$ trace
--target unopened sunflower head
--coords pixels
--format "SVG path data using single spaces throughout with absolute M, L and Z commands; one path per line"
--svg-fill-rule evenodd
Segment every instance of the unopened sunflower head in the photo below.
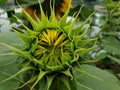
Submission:
M 86 21 L 79 25 L 74 26 L 75 21 L 69 20 L 71 21 L 66 22 L 69 12 L 69 8 L 67 11 L 59 21 L 57 20 L 56 19 L 54 9 L 51 8 L 51 15 L 49 19 L 46 17 L 40 4 L 41 20 L 37 18 L 37 16 L 36 15 L 37 20 L 34 20 L 24 9 L 24 13 L 25 13 L 27 18 L 31 24 L 33 28 L 34 29 L 31 29 L 26 26 L 22 23 L 21 23 L 25 29 L 26 30 L 22 30 L 17 28 L 16 27 L 17 31 L 13 29 L 13 31 L 17 33 L 23 41 L 26 48 L 23 50 L 19 50 L 12 47 L 11 50 L 13 50 L 15 54 L 19 55 L 23 57 L 24 57 L 23 64 L 24 62 L 24 67 L 18 73 L 7 79 L 7 80 L 12 78 L 22 72 L 30 70 L 37 72 L 37 78 L 33 73 L 34 80 L 33 78 L 28 81 L 31 82 L 35 82 L 31 88 L 31 90 L 35 87 L 38 82 L 46 75 L 48 75 L 54 72 L 55 73 L 62 73 L 67 76 L 73 78 L 71 71 L 78 63 L 79 61 L 85 63 L 86 63 L 84 59 L 82 59 L 82 56 L 87 53 L 93 48 L 94 44 L 92 46 L 88 46 L 87 44 L 96 40 L 97 39 L 85 39 L 84 37 L 86 34 L 88 30 L 88 26 L 86 29 L 84 26 L 91 16 L 88 17 L 88 19 L 86 19 Z M 4 45 L 8 47 L 10 46 Z M 77 17 L 76 15 L 75 20 Z M 49 85 L 48 88 L 50 87 Z

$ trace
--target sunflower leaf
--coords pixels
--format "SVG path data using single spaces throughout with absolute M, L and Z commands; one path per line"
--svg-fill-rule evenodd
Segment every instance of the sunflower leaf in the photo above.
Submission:
M 33 69 L 35 69 L 33 67 L 28 64 L 26 65 L 20 70 L 16 73 L 8 78 L 2 81 L 3 82 L 4 82 L 11 79 L 15 77 L 21 73 L 28 70 Z
M 73 73 L 75 78 L 75 80 L 78 80 L 76 81 L 83 85 L 88 87 L 94 90 L 120 90 L 120 81 L 111 73 L 105 70 L 100 69 L 95 66 L 91 65 L 83 64 L 81 66 L 85 71 L 94 76 L 101 78 L 102 80 L 95 79 L 87 75 L 85 75 L 77 71 L 76 71 Z M 89 90 L 85 88 L 80 86 L 79 84 L 77 87 L 77 90 Z M 81 78 L 80 76 L 81 74 Z
M 19 86 L 22 81 L 19 77 L 16 77 L 8 81 L 4 82 L 1 81 L 5 80 L 7 78 L 8 78 L 15 73 L 19 71 L 19 68 L 18 70 L 16 62 L 14 62 L 7 64 L 4 62 L 4 65 L 0 66 L 0 90 L 13 90 L 17 87 Z M 13 59 L 14 59 L 14 58 L 13 57 Z M 13 82 L 14 82 L 14 83 L 13 84 Z M 8 88 L 8 86 L 9 86 L 9 87 Z
M 26 51 L 22 51 L 18 49 L 8 45 L 4 43 L 0 43 L 0 45 L 1 45 L 7 48 L 12 51 L 14 51 L 11 53 L 16 53 L 14 54 L 19 55 L 26 58 L 31 60 L 30 53 Z
M 22 85 L 16 88 L 19 89 L 32 82 L 36 80 L 37 79 L 37 75 L 33 77 L 30 78 L 32 79 L 30 79 Z

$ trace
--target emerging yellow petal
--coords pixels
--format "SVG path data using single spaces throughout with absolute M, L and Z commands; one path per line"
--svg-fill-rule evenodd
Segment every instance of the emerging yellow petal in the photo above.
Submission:
M 67 43 L 68 39 L 67 41 L 66 38 L 63 33 L 58 32 L 60 31 L 48 29 L 44 31 L 43 31 L 40 37 L 41 38 L 40 42 L 43 44 L 44 42 L 45 43 L 44 46 L 45 44 L 48 45 L 59 46 L 60 44 Z M 42 42 L 43 42 L 43 43 L 42 43 Z

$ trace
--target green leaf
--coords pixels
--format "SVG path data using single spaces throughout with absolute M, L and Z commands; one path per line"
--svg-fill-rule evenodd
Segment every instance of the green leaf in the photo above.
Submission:
M 107 53 L 105 51 L 101 52 L 103 51 L 99 52 L 98 52 L 95 57 L 95 59 L 101 60 L 107 57 Z
M 89 73 L 84 70 L 81 66 L 82 65 L 77 64 L 79 65 L 75 65 L 73 69 L 76 71 L 77 71 L 88 76 L 98 80 L 103 80 L 101 78 L 97 77 L 96 76 Z
M 0 4 L 3 4 L 7 2 L 7 0 L 0 0 Z
M 77 90 L 77 85 L 75 81 L 74 80 L 70 80 L 69 82 L 71 90 Z
M 14 79 L 11 80 L 3 83 L 0 83 L 0 90 L 14 90 L 19 86 L 20 82 Z M 6 78 L 4 74 L 0 73 L 1 74 L 0 77 L 1 78 L 5 77 Z
M 29 59 L 30 61 L 31 59 L 30 53 L 26 51 L 22 51 L 18 49 L 4 43 L 0 43 L 0 45 L 5 47 L 10 50 L 12 50 L 10 51 L 14 54 L 12 55 L 18 55 Z
M 20 78 L 16 77 L 15 78 L 10 80 L 6 82 L 1 82 L 2 81 L 11 76 L 11 75 L 15 73 L 20 69 L 16 68 L 17 66 L 17 64 L 15 63 L 11 63 L 9 64 L 5 65 L 7 64 L 5 64 L 1 66 L 0 65 L 0 90 L 15 90 L 15 88 L 16 88 L 20 85 L 21 81 Z
M 86 6 L 83 6 L 83 7 L 81 11 L 80 15 L 79 15 L 80 17 L 79 16 L 80 20 L 86 20 L 95 11 L 93 9 L 90 8 L 92 5 L 90 3 L 88 3 L 89 5 Z M 93 7 L 94 7 L 94 4 Z M 97 1 L 97 0 L 96 1 Z M 90 7 L 89 7 L 90 6 Z
M 75 12 L 78 12 L 82 5 L 83 4 L 84 5 L 81 10 L 78 17 L 80 20 L 81 21 L 85 20 L 90 16 L 93 11 L 93 9 L 92 9 L 94 6 L 93 0 L 92 1 L 86 0 L 81 1 L 83 0 L 72 0 L 72 3 L 74 7 L 71 11 L 70 9 L 70 13 L 71 17 Z M 87 4 L 86 1 L 89 1 Z M 95 2 L 98 0 L 94 0 Z
M 107 57 L 119 64 L 120 64 L 120 59 L 119 59 L 116 57 L 114 57 L 110 55 L 107 56 Z
M 17 62 L 18 58 L 18 56 L 10 55 L 5 56 L 7 55 L 3 56 L 0 56 L 0 66 L 2 66 L 11 64 L 15 62 Z M 1 47 L 0 50 L 2 50 Z
M 13 46 L 14 45 L 18 44 L 22 44 L 22 40 L 20 38 L 16 33 L 12 32 L 4 32 L 0 33 L 0 42 L 2 42 Z
M 8 55 L 6 56 L 0 56 L 0 86 L 0 90 L 13 90 L 19 86 L 21 82 L 21 81 L 18 77 L 14 77 L 16 78 L 10 80 L 6 82 L 1 82 L 2 81 L 6 79 L 7 78 L 8 78 L 15 73 L 18 72 L 17 64 L 16 61 L 18 60 L 18 56 Z M 3 32 L 1 33 L 0 34 L 0 42 L 5 43 L 18 48 L 20 48 L 22 47 L 18 45 L 23 43 L 22 42 L 20 38 L 19 39 L 18 35 L 13 32 Z M 11 51 L 6 48 L 2 46 L 0 46 L 0 54 L 7 53 L 8 53 L 10 52 Z M 10 87 L 7 87 L 8 86 Z
M 107 53 L 114 55 L 118 55 L 119 57 L 120 53 L 120 41 L 115 37 L 108 37 L 105 39 L 103 39 L 102 44 L 103 48 L 107 51 Z
M 37 74 L 36 76 L 32 76 L 28 81 L 25 82 L 20 86 L 16 88 L 18 89 L 22 88 L 30 83 L 35 81 L 37 78 Z
M 22 41 L 16 33 L 12 32 L 3 32 L 1 33 L 0 34 L 0 42 L 2 42 L 10 45 L 21 49 L 25 47 L 23 46 L 21 46 L 17 44 L 22 44 Z M 0 66 L 2 66 L 6 65 L 11 64 L 17 61 L 18 56 L 11 55 L 7 55 L 7 57 L 5 56 L 0 56 Z M 6 47 L 0 46 L 0 54 L 8 53 L 11 51 L 6 48 Z
M 74 75 L 76 76 L 74 76 L 77 81 L 81 84 L 86 86 L 94 90 L 120 90 L 120 82 L 114 75 L 107 71 L 103 70 L 100 69 L 94 66 L 88 65 L 82 65 L 82 67 L 84 70 L 92 75 L 96 76 L 102 79 L 103 80 L 97 80 L 99 79 L 92 78 L 84 74 L 78 72 L 74 72 Z M 79 85 L 77 86 L 78 90 L 88 90 L 88 89 L 81 87 Z
M 3 82 L 4 82 L 11 79 L 16 77 L 18 75 L 28 70 L 33 69 L 35 69 L 33 67 L 28 64 L 29 65 L 25 65 L 23 68 L 13 75 L 12 75 L 8 78 L 2 81 Z

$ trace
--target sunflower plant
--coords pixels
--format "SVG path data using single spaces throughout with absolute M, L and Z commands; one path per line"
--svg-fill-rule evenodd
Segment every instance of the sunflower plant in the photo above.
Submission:
M 27 27 L 25 24 L 20 21 L 20 19 L 15 16 L 14 17 L 21 22 L 21 23 L 25 30 L 16 27 L 12 28 L 11 36 L 7 38 L 7 36 L 5 37 L 9 40 L 0 40 L 1 52 L 0 56 L 2 57 L 1 61 L 4 59 L 3 63 L 4 63 L 4 65 L 0 64 L 1 70 L 0 68 L 1 76 L 2 76 L 0 84 L 1 84 L 0 89 L 1 90 L 9 90 L 11 89 L 4 86 L 9 85 L 9 81 L 10 81 L 14 80 L 15 84 L 16 85 L 12 85 L 11 90 L 15 89 L 20 90 L 73 90 L 100 90 L 101 85 L 102 86 L 102 90 L 119 90 L 119 85 L 117 84 L 118 80 L 112 75 L 97 68 L 89 65 L 84 65 L 87 63 L 96 62 L 93 60 L 88 60 L 86 56 L 88 52 L 94 48 L 96 40 L 96 38 L 85 38 L 86 35 L 88 30 L 89 30 L 89 26 L 86 26 L 86 23 L 89 22 L 90 16 L 82 23 L 80 25 L 76 25 L 75 22 L 79 13 L 73 16 L 75 16 L 75 20 L 73 21 L 72 19 L 67 22 L 66 21 L 67 18 L 69 13 L 69 8 L 65 13 L 61 18 L 62 19 L 57 20 L 55 16 L 54 7 L 49 10 L 51 10 L 51 14 L 50 18 L 47 17 L 43 11 L 43 10 L 40 3 L 41 20 L 36 15 L 36 20 L 35 20 L 23 9 L 24 14 L 25 13 L 26 17 L 32 25 L 32 29 Z M 13 59 L 13 63 L 5 64 L 4 61 L 6 60 L 5 58 L 12 61 Z M 8 68 L 12 65 L 18 66 L 15 68 L 11 69 L 15 71 L 9 71 Z M 100 73 L 107 75 L 112 79 L 110 80 L 107 78 L 102 76 Z M 16 39 L 16 41 L 9 43 L 10 37 L 14 37 L 12 39 Z M 3 68 L 7 65 L 7 69 L 7 73 L 2 72 L 2 70 L 6 71 L 6 69 Z M 107 87 L 110 85 L 114 85 L 116 87 Z M 114 83 L 110 84 L 109 80 L 114 82 Z M 96 83 L 100 86 L 96 88 Z M 12 72 L 12 74 L 6 74 L 9 72 Z M 4 76 L 5 75 L 9 78 L 5 78 Z M 5 35 L 1 35 L 2 38 Z M 8 56 L 8 58 L 6 57 L 4 56 Z M 14 44 L 12 43 L 17 42 Z M 7 42 L 6 44 L 4 43 Z M 7 52 L 9 53 L 4 53 Z

